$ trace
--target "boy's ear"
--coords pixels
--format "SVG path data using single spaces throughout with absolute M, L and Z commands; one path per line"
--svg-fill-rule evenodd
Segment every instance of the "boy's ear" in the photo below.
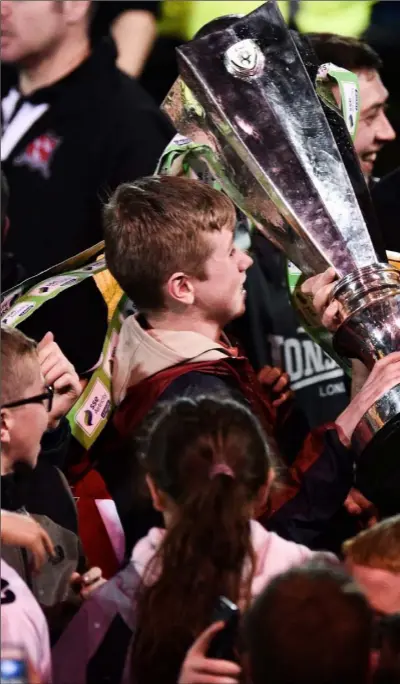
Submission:
M 170 277 L 166 285 L 166 293 L 169 299 L 170 305 L 185 307 L 194 303 L 194 288 L 191 279 L 182 272 L 177 272 Z
M 10 444 L 11 438 L 11 431 L 13 420 L 11 412 L 7 409 L 1 409 L 1 444 L 5 446 Z

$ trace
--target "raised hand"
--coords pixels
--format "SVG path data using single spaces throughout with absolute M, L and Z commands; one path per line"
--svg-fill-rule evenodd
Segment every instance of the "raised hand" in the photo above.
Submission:
M 314 308 L 321 320 L 322 325 L 329 330 L 333 332 L 339 327 L 340 323 L 340 315 L 339 317 L 340 305 L 336 300 L 330 302 L 331 293 L 336 283 L 337 277 L 336 272 L 332 266 L 323 273 L 309 278 L 301 285 L 301 292 L 312 297 Z
M 49 416 L 49 428 L 56 428 L 61 418 L 68 413 L 79 397 L 82 391 L 79 377 L 75 370 L 74 366 L 70 363 L 54 340 L 53 334 L 49 331 L 41 341 L 38 346 L 38 356 L 41 369 L 46 385 L 52 385 L 54 388 L 54 394 L 52 410 Z
M 71 575 L 70 582 L 72 586 L 80 595 L 82 599 L 86 599 L 94 591 L 104 584 L 106 581 L 102 576 L 102 570 L 98 567 L 93 567 L 82 575 L 76 572 Z

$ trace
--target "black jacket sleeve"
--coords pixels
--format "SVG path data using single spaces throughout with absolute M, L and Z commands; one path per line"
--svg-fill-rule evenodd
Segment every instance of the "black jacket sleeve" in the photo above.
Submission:
M 310 433 L 305 442 L 302 451 L 289 471 L 286 486 L 271 495 L 272 510 L 266 521 L 266 526 L 283 537 L 313 548 L 319 548 L 319 538 L 323 536 L 329 523 L 340 510 L 354 482 L 354 454 L 341 443 L 335 429 L 325 429 L 321 428 Z
M 70 424 L 64 416 L 61 420 L 59 425 L 56 429 L 47 431 L 43 436 L 41 444 L 42 449 L 39 458 L 42 462 L 45 461 L 51 465 L 55 466 L 61 470 L 63 469 L 70 442 L 71 434 Z

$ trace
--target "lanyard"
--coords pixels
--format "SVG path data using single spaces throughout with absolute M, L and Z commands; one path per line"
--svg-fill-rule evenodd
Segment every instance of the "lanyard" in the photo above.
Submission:
M 132 305 L 126 295 L 122 295 L 108 326 L 100 361 L 93 373 L 89 382 L 79 399 L 67 415 L 71 428 L 72 433 L 82 446 L 89 449 L 104 428 L 110 416 L 113 409 L 112 391 L 111 387 L 112 365 L 123 320 L 132 312 Z M 47 278 L 38 282 L 35 277 L 6 293 L 6 300 L 2 302 L 2 313 L 1 324 L 12 327 L 16 327 L 30 316 L 49 300 L 55 298 L 62 292 L 106 269 L 105 257 L 103 256 L 98 260 L 75 269 L 55 275 L 51 275 Z M 78 261 L 84 259 L 85 254 L 91 254 L 94 250 L 89 250 L 75 257 Z M 61 264 L 57 269 L 63 268 Z

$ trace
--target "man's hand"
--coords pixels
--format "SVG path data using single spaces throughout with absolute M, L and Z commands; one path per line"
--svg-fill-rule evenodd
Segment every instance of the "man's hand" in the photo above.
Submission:
M 54 394 L 52 411 L 49 415 L 49 428 L 53 429 L 56 428 L 61 418 L 68 413 L 79 397 L 82 391 L 79 377 L 74 367 L 68 360 L 62 352 L 59 346 L 55 343 L 53 334 L 49 331 L 41 341 L 38 346 L 38 356 L 41 369 L 46 385 L 52 385 L 54 388 Z
M 39 571 L 42 566 L 47 562 L 49 555 L 54 557 L 54 545 L 46 531 L 32 518 L 27 515 L 4 511 L 1 511 L 1 540 L 3 544 L 17 546 L 29 549 L 33 556 L 34 570 Z
M 371 527 L 378 522 L 377 511 L 373 503 L 368 500 L 358 489 L 352 487 L 344 503 L 344 505 L 349 514 L 355 516 L 363 516 L 366 520 L 367 527 Z
M 349 446 L 352 435 L 356 426 L 368 409 L 386 392 L 400 383 L 400 352 L 394 352 L 376 363 L 362 388 L 357 395 L 337 419 L 335 424 L 339 427 L 338 434 L 343 444 Z
M 274 407 L 278 407 L 293 397 L 293 393 L 289 387 L 290 379 L 288 374 L 277 367 L 264 366 L 258 374 L 258 379 L 261 384 L 270 391 L 272 398 L 272 403 Z
M 335 300 L 329 303 L 331 294 L 337 279 L 335 268 L 331 267 L 323 273 L 309 278 L 301 285 L 301 292 L 311 296 L 313 300 L 313 306 L 320 318 L 323 326 L 332 332 L 336 331 L 340 324 L 340 318 L 339 314 L 340 308 L 340 304 Z
M 94 591 L 104 584 L 106 581 L 102 576 L 102 570 L 98 567 L 93 567 L 82 575 L 76 572 L 71 575 L 70 582 L 71 585 L 74 589 L 80 595 L 82 599 L 86 599 Z
M 188 651 L 179 676 L 178 684 L 238 684 L 241 671 L 240 667 L 235 663 L 228 661 L 216 659 L 211 659 L 206 656 L 213 638 L 216 634 L 224 628 L 224 622 L 218 622 L 213 624 L 207 629 L 203 631 Z

